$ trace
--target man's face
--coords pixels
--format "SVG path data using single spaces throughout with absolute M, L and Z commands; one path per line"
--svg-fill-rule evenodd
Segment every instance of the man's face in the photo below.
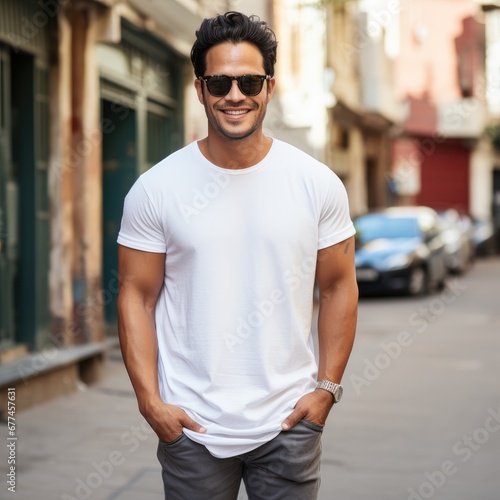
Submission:
M 200 102 L 204 105 L 208 120 L 209 128 L 222 137 L 235 140 L 244 139 L 261 129 L 266 110 L 274 89 L 275 79 L 265 81 L 260 93 L 256 96 L 247 96 L 240 91 L 236 80 L 232 81 L 231 88 L 227 95 L 220 97 L 214 97 L 209 93 L 205 82 L 196 79 L 195 84 Z M 228 42 L 224 42 L 213 47 L 206 53 L 206 73 L 202 76 L 218 75 L 239 76 L 247 74 L 264 75 L 263 58 L 257 47 L 247 42 L 235 44 Z

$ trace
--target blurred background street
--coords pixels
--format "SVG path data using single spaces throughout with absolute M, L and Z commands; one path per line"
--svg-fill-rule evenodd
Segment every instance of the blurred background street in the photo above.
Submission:
M 358 335 L 350 364 L 344 379 L 345 397 L 333 410 L 324 433 L 321 500 L 399 500 L 429 498 L 440 500 L 496 500 L 500 489 L 500 399 L 498 387 L 500 340 L 500 309 L 498 305 L 498 284 L 500 280 L 500 258 L 491 258 L 478 263 L 467 276 L 450 282 L 445 291 L 417 299 L 400 297 L 365 299 L 360 302 Z M 78 392 L 23 412 L 18 417 L 19 499 L 64 500 L 90 498 L 94 500 L 157 500 L 163 496 L 160 469 L 155 456 L 157 441 L 139 414 L 133 393 L 117 349 L 108 352 L 103 380 L 90 387 L 81 385 Z M 243 487 L 239 500 L 246 499 Z
M 334 411 L 325 432 L 322 499 L 496 499 L 500 496 L 499 465 L 500 199 L 500 0 L 0 0 L 0 426 L 9 444 L 0 455 L 1 468 L 16 466 L 12 479 L 20 499 L 161 499 L 155 439 L 141 418 L 117 346 L 117 239 L 124 197 L 139 175 L 179 148 L 206 136 L 206 116 L 194 90 L 190 52 L 195 33 L 203 19 L 232 9 L 259 16 L 270 23 L 279 41 L 275 91 L 264 124 L 265 134 L 293 144 L 327 165 L 345 184 L 356 229 L 356 269 L 361 298 L 357 343 L 345 376 L 346 398 Z M 189 209 L 206 194 L 193 188 L 193 198 L 184 202 Z M 8 493 L 7 482 L 0 484 L 0 497 Z

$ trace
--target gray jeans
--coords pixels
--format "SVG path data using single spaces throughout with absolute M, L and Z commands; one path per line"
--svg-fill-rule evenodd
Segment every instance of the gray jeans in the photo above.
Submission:
M 243 479 L 249 500 L 317 500 L 320 482 L 321 437 L 322 427 L 303 420 L 290 430 L 281 432 L 277 437 L 252 451 L 238 456 L 222 459 L 214 458 L 204 446 L 192 441 L 183 434 L 173 442 L 167 443 L 159 442 L 157 457 L 161 465 L 166 500 L 236 500 L 242 479 Z

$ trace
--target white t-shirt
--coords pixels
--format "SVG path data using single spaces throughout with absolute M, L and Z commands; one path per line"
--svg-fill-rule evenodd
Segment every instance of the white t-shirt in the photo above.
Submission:
M 127 195 L 118 243 L 139 250 L 166 254 L 164 283 L 156 307 L 156 326 L 159 348 L 158 368 L 161 397 L 167 403 L 179 406 L 208 431 L 204 434 L 183 430 L 189 438 L 204 445 L 215 457 L 224 458 L 248 452 L 275 437 L 281 431 L 281 423 L 292 410 L 298 399 L 315 388 L 317 371 L 311 336 L 312 301 L 317 251 L 352 237 L 355 231 L 350 219 L 346 192 L 339 178 L 326 166 L 291 145 L 274 139 L 270 151 L 260 163 L 248 168 L 235 170 L 220 168 L 207 160 L 194 142 L 166 158 L 141 176 Z

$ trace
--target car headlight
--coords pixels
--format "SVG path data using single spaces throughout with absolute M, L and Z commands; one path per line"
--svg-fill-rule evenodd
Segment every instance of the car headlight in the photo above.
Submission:
M 446 252 L 450 254 L 458 253 L 461 247 L 461 242 L 458 240 L 457 240 L 450 242 L 446 242 L 445 245 Z
M 442 236 L 442 239 L 446 245 L 456 245 L 458 244 L 460 239 L 460 235 L 457 231 L 453 231 L 449 230 L 442 233 L 441 238 Z
M 392 255 L 388 257 L 382 261 L 382 267 L 387 270 L 391 270 L 401 268 L 407 267 L 411 263 L 412 259 L 410 255 L 406 254 L 395 254 L 397 255 Z

